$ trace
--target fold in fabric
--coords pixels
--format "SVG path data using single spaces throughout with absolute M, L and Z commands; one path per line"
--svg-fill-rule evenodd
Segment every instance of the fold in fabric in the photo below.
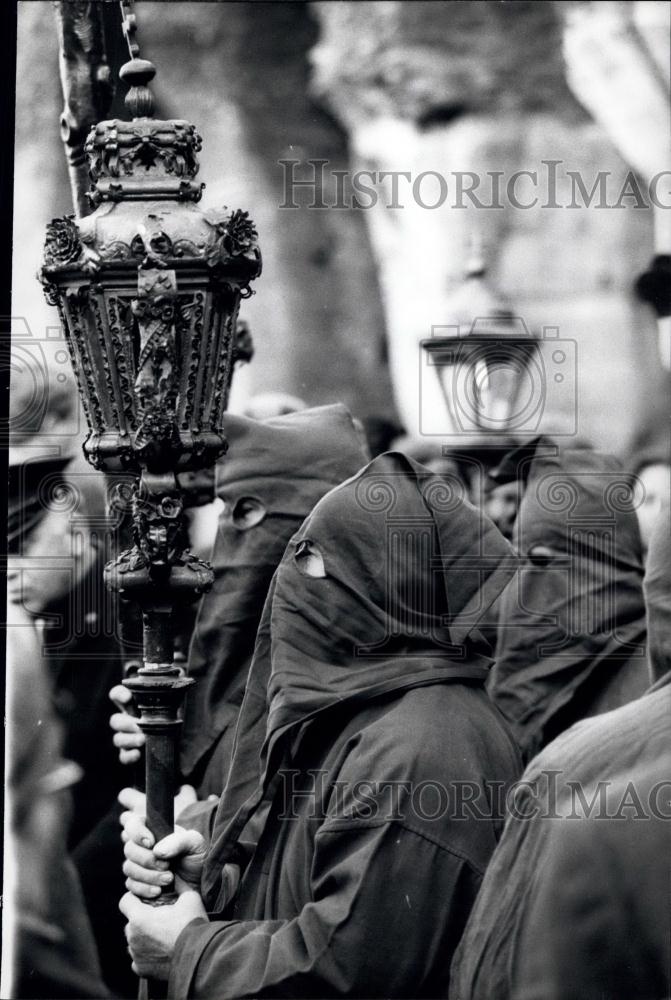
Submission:
M 547 746 L 526 767 L 500 842 L 493 856 L 452 965 L 450 1000 L 602 1000 L 647 1000 L 668 995 L 671 984 L 671 911 L 668 906 L 669 856 L 668 776 L 671 772 L 671 673 L 667 673 L 648 694 L 618 709 L 577 723 Z
M 668 507 L 660 513 L 653 531 L 647 556 L 644 584 L 648 630 L 648 653 L 652 681 L 657 681 L 671 671 L 671 511 Z

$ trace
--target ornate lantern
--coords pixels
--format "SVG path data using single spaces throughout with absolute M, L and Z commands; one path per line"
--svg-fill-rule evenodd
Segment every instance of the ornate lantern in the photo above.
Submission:
M 472 250 L 464 281 L 451 300 L 452 322 L 436 329 L 436 335 L 421 342 L 428 364 L 435 369 L 445 408 L 444 452 L 455 463 L 475 503 L 483 505 L 490 483 L 489 471 L 516 442 L 515 433 L 522 431 L 526 435 L 539 419 L 543 408 L 545 379 L 542 371 L 538 369 L 538 338 L 530 332 L 521 318 L 515 316 L 505 300 L 491 289 L 485 281 L 486 270 L 477 244 Z
M 196 181 L 201 140 L 192 123 L 152 119 L 153 99 L 147 85 L 156 73 L 152 63 L 139 58 L 127 21 L 125 27 L 132 59 L 119 72 L 131 88 L 125 99 L 132 121 L 102 121 L 92 129 L 86 142 L 94 210 L 88 217 L 56 219 L 48 226 L 41 277 L 48 301 L 58 307 L 90 432 L 83 449 L 92 466 L 109 473 L 130 472 L 137 476 L 133 499 L 133 546 L 105 568 L 106 584 L 128 599 L 137 601 L 143 611 L 144 643 L 143 664 L 136 677 L 127 680 L 140 712 L 139 724 L 146 735 L 147 819 L 157 839 L 172 830 L 175 759 L 179 707 L 189 681 L 175 665 L 171 616 L 176 603 L 192 600 L 212 584 L 212 569 L 188 551 L 179 473 L 211 466 L 227 448 L 222 426 L 234 363 L 248 351 L 245 335 L 238 339 L 237 318 L 240 300 L 251 294 L 250 283 L 262 270 L 255 229 L 246 212 L 198 208 L 203 185 Z
M 485 281 L 486 270 L 480 256 L 476 252 L 467 266 L 464 282 L 452 300 L 452 324 L 438 329 L 447 333 L 421 341 L 430 365 L 435 368 L 449 421 L 446 435 L 494 446 L 497 439 L 509 441 L 512 433 L 523 424 L 525 428 L 542 407 L 544 380 L 533 369 L 539 342 L 520 318 L 515 316 L 506 303 L 488 287 Z

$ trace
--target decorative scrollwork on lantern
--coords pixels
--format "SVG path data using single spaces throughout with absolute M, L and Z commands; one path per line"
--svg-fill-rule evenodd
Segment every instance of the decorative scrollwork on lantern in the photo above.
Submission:
M 201 211 L 179 185 L 195 177 L 200 139 L 194 127 L 185 122 L 136 119 L 131 122 L 102 122 L 93 129 L 87 143 L 98 208 L 88 217 L 56 219 L 48 226 L 41 277 L 48 301 L 59 307 L 91 432 L 84 449 L 93 465 L 106 471 L 153 469 L 193 469 L 211 465 L 226 449 L 222 426 L 234 363 L 246 356 L 237 338 L 237 318 L 240 301 L 251 293 L 250 284 L 262 271 L 256 228 L 246 212 L 226 209 Z
M 161 184 L 161 196 L 191 201 L 200 201 L 204 184 L 193 181 L 199 170 L 197 155 L 202 146 L 202 139 L 193 125 L 185 121 L 155 121 L 146 117 L 129 122 L 101 122 L 89 134 L 85 148 L 89 161 L 90 176 L 95 185 L 90 197 L 95 206 L 105 199 L 118 200 L 123 197 L 138 197 L 158 184 Z
M 138 426 L 134 443 L 139 454 L 146 453 L 167 448 L 171 451 L 179 450 L 180 444 L 176 420 L 177 386 L 177 362 L 175 338 L 175 307 L 177 295 L 177 285 L 174 271 L 140 271 L 138 278 L 138 297 L 132 303 L 132 312 L 138 323 L 140 334 L 140 345 L 134 389 L 137 401 Z
M 171 474 L 154 475 L 146 472 L 130 491 L 133 546 L 107 565 L 104 576 L 109 587 L 120 591 L 125 597 L 141 600 L 158 587 L 181 590 L 183 596 L 192 599 L 209 588 L 213 581 L 213 572 L 209 564 L 199 559 L 189 551 L 189 543 L 184 520 L 184 499 L 175 477 Z

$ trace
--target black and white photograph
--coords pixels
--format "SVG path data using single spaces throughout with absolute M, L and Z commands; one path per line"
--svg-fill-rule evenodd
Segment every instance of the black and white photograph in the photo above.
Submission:
M 1 996 L 7 1000 L 413 1000 L 671 1000 L 671 1 L 639 0 L 7 0 L 3 12 L 0 176 L 5 254 L 0 287 L 1 452 L 7 486 L 4 566 L 5 749 Z

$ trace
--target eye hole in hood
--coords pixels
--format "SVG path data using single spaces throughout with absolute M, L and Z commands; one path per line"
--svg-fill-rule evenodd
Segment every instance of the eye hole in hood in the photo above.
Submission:
M 325 569 L 323 557 L 318 547 L 312 541 L 305 539 L 298 544 L 294 558 L 295 564 L 298 570 L 305 576 L 316 578 L 326 578 L 327 574 Z
M 531 547 L 528 552 L 528 559 L 533 565 L 542 567 L 550 565 L 557 558 L 558 554 L 552 549 L 545 545 L 537 544 Z
M 235 503 L 230 514 L 232 522 L 238 530 L 245 531 L 258 525 L 265 519 L 267 511 L 265 506 L 258 498 L 252 497 L 240 497 Z

